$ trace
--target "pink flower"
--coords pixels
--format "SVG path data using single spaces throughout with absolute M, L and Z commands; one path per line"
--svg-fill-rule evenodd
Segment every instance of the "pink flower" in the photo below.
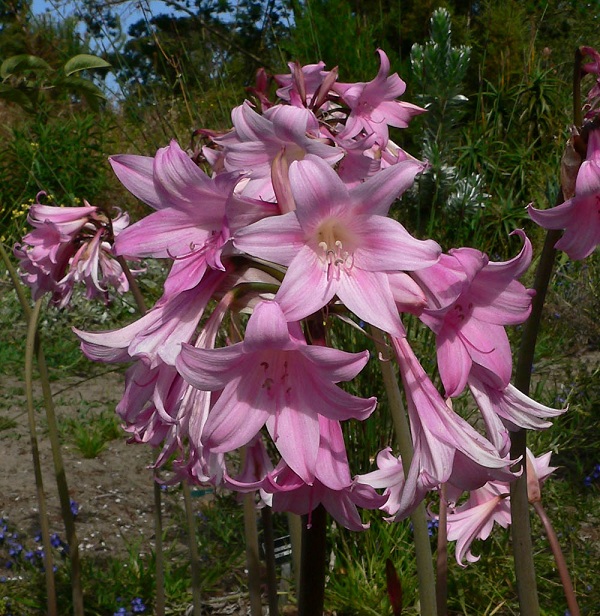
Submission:
M 489 537 L 495 522 L 505 529 L 511 524 L 510 506 L 508 498 L 510 493 L 508 484 L 497 482 L 491 482 L 478 489 L 470 492 L 468 500 L 453 511 L 449 512 L 447 518 L 447 533 L 448 541 L 457 541 L 456 552 L 456 559 L 459 565 L 466 566 L 463 562 L 465 558 L 471 563 L 479 560 L 480 556 L 474 556 L 471 551 L 471 545 L 475 538 L 484 540 Z
M 475 365 L 468 379 L 468 385 L 482 415 L 485 424 L 488 437 L 502 455 L 506 455 L 510 448 L 510 442 L 509 431 L 515 431 L 521 428 L 532 430 L 539 430 L 547 428 L 552 424 L 547 419 L 563 414 L 567 409 L 554 409 L 536 402 L 510 384 L 500 390 L 495 383 L 496 379 L 482 368 Z
M 221 284 L 227 279 L 227 272 L 215 271 L 210 270 L 200 285 L 171 297 L 161 298 L 154 307 L 138 320 L 120 329 L 101 332 L 87 332 L 73 329 L 82 342 L 81 347 L 85 355 L 92 360 L 111 363 L 127 362 L 134 358 L 142 358 L 149 368 L 154 368 L 163 362 L 173 366 L 182 344 L 190 341 L 205 310 L 208 303 Z
M 286 214 L 262 220 L 238 232 L 234 238 L 234 244 L 239 250 L 288 267 L 287 272 L 276 298 L 287 318 L 293 321 L 300 320 L 324 307 L 335 296 L 360 318 L 395 335 L 404 335 L 387 273 L 420 269 L 436 262 L 440 252 L 438 244 L 430 240 L 422 241 L 413 238 L 399 222 L 387 217 L 388 209 L 395 198 L 409 187 L 422 165 L 412 161 L 405 161 L 389 168 L 349 191 L 334 171 L 323 160 L 308 155 L 302 164 L 291 163 L 289 178 L 297 209 Z
M 415 493 L 416 481 L 408 480 L 408 489 L 405 490 L 406 481 L 401 458 L 393 455 L 390 446 L 378 453 L 376 460 L 378 470 L 356 476 L 356 483 L 368 485 L 375 489 L 384 489 L 384 496 L 388 497 L 381 509 L 392 516 L 402 509 L 409 513 L 424 497 L 427 490 L 423 489 L 417 497 Z M 411 502 L 410 506 L 405 505 L 404 502 Z M 412 487 L 412 493 L 408 493 Z
M 274 511 L 288 511 L 301 515 L 308 514 L 310 527 L 310 514 L 319 504 L 323 505 L 336 521 L 349 530 L 362 531 L 370 526 L 362 523 L 357 508 L 376 509 L 382 507 L 388 497 L 378 495 L 370 485 L 352 482 L 350 475 L 341 428 L 338 422 L 319 416 L 320 438 L 314 481 L 308 486 L 283 460 L 263 483 L 263 490 L 273 494 L 272 503 Z
M 243 187 L 243 195 L 271 202 L 274 196 L 271 184 L 271 165 L 276 156 L 283 150 L 288 163 L 295 161 L 301 161 L 309 154 L 315 155 L 333 165 L 341 159 L 344 153 L 341 149 L 328 144 L 321 135 L 318 121 L 313 112 L 305 108 L 286 105 L 276 105 L 267 110 L 263 116 L 253 110 L 248 102 L 233 110 L 232 117 L 234 128 L 228 133 L 212 140 L 223 149 L 224 163 L 226 171 L 244 172 L 250 180 Z
M 512 366 L 512 356 L 508 338 L 504 329 L 505 325 L 522 323 L 529 315 L 533 293 L 516 280 L 528 268 L 532 254 L 531 244 L 522 231 L 516 231 L 524 240 L 523 249 L 518 256 L 507 262 L 489 262 L 485 253 L 469 248 L 462 248 L 450 251 L 449 255 L 455 260 L 453 265 L 447 260 L 432 268 L 415 273 L 415 277 L 430 290 L 441 289 L 442 293 L 435 300 L 439 308 L 425 309 L 420 319 L 436 333 L 438 368 L 448 397 L 458 396 L 465 386 L 473 365 L 480 365 L 497 378 L 497 389 L 504 389 L 510 381 Z
M 337 78 L 337 68 L 330 71 L 325 71 L 323 62 L 301 66 L 296 62 L 287 63 L 292 73 L 285 75 L 275 75 L 274 79 L 280 87 L 276 92 L 279 98 L 294 106 L 301 107 L 308 107 L 314 110 L 318 109 L 326 101 L 330 90 Z
M 413 104 L 395 100 L 405 92 L 406 84 L 397 74 L 389 75 L 390 67 L 389 59 L 383 50 L 377 49 L 381 64 L 377 77 L 370 82 L 346 83 L 335 83 L 333 89 L 340 94 L 344 103 L 349 107 L 351 111 L 342 135 L 347 138 L 353 137 L 364 131 L 367 135 L 374 132 L 380 140 L 380 146 L 385 147 L 389 137 L 388 125 L 405 129 L 413 116 L 423 113 L 425 110 Z
M 128 226 L 128 215 L 119 213 L 112 221 L 97 208 L 85 202 L 85 206 L 68 208 L 38 204 L 31 206 L 28 219 L 34 230 L 24 236 L 22 244 L 14 246 L 14 254 L 19 260 L 24 282 L 32 288 L 34 299 L 38 299 L 47 292 L 52 293 L 52 302 L 62 309 L 70 301 L 75 283 L 85 284 L 87 299 L 101 297 L 107 302 L 109 285 L 114 287 L 118 293 L 127 292 L 129 285 L 120 265 L 113 257 L 112 241 Z
M 582 164 L 577 175 L 575 196 L 562 204 L 547 210 L 537 210 L 528 205 L 528 214 L 537 224 L 547 229 L 565 229 L 564 234 L 555 244 L 556 249 L 564 251 L 571 259 L 576 260 L 584 259 L 592 253 L 600 242 L 600 129 L 590 131 L 586 159 Z
M 481 557 L 472 555 L 471 548 L 472 542 L 476 539 L 484 540 L 488 538 L 495 523 L 499 524 L 502 528 L 507 528 L 511 523 L 510 500 L 510 483 L 498 481 L 492 481 L 479 488 L 470 492 L 467 501 L 455 508 L 451 504 L 447 519 L 448 541 L 457 541 L 456 554 L 457 561 L 462 567 L 465 558 L 470 562 L 476 562 Z M 540 485 L 556 468 L 549 466 L 551 451 L 535 459 L 531 451 L 527 448 L 528 497 L 531 502 L 540 498 Z M 454 492 L 457 499 L 462 491 L 449 485 L 449 493 Z
M 590 57 L 592 61 L 582 65 L 582 71 L 596 76 L 596 81 L 594 85 L 590 90 L 587 96 L 587 109 L 586 118 L 593 119 L 598 113 L 600 105 L 600 55 L 596 49 L 588 46 L 582 46 L 580 49 L 581 53 Z
M 392 338 L 398 360 L 406 397 L 414 450 L 413 458 L 397 513 L 397 520 L 408 515 L 427 491 L 449 481 L 468 489 L 477 487 L 492 479 L 509 481 L 513 476 L 509 469 L 511 461 L 500 456 L 492 444 L 478 433 L 472 426 L 453 411 L 444 401 L 426 374 L 405 338 Z
M 208 268 L 224 270 L 221 255 L 232 233 L 240 226 L 244 226 L 261 218 L 280 212 L 275 205 L 242 198 L 233 193 L 240 178 L 239 174 L 221 174 L 212 179 L 202 171 L 173 140 L 168 147 L 159 149 L 154 158 L 130 155 L 115 156 L 110 159 L 113 169 L 126 188 L 157 211 L 135 223 L 117 238 L 114 250 L 119 254 L 141 257 L 172 258 L 175 262 L 165 284 L 165 294 L 169 295 L 188 290 L 199 283 Z
M 276 302 L 261 302 L 255 309 L 247 325 L 244 342 L 213 350 L 197 349 L 185 344 L 175 365 L 189 384 L 201 390 L 221 392 L 210 412 L 203 434 L 204 446 L 217 453 L 231 451 L 249 442 L 265 424 L 281 455 L 289 466 L 309 485 L 314 481 L 320 439 L 319 414 L 336 421 L 351 418 L 366 419 L 376 407 L 376 398 L 363 399 L 350 395 L 333 384 L 354 378 L 368 360 L 368 353 L 348 353 L 327 347 L 309 346 L 305 342 L 297 324 L 288 324 Z

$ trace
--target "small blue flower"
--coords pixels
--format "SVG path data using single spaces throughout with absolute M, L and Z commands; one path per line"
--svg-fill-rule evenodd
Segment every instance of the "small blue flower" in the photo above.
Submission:
M 75 517 L 78 515 L 79 511 L 79 504 L 75 501 L 72 498 L 70 501 L 70 508 L 73 515 Z

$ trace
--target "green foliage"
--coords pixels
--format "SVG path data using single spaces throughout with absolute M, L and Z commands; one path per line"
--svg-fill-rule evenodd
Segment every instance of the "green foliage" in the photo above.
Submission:
M 391 559 L 399 575 L 403 591 L 404 614 L 413 615 L 418 613 L 412 609 L 417 597 L 416 569 L 412 547 L 412 535 L 408 521 L 393 524 L 385 523 L 377 512 L 363 516 L 371 521 L 371 528 L 363 533 L 352 533 L 344 529 L 335 529 L 331 531 L 332 551 L 334 559 L 327 589 L 327 607 L 341 616 L 383 616 L 392 614 L 387 593 L 385 568 L 387 558 Z
M 97 458 L 106 448 L 111 440 L 124 437 L 120 422 L 112 409 L 99 412 L 82 402 L 83 405 L 75 417 L 63 417 L 60 421 L 59 429 L 63 438 L 72 443 L 85 459 Z

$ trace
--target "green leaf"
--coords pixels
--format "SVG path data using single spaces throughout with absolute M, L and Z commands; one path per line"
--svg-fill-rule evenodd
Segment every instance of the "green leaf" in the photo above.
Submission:
M 100 100 L 107 100 L 102 90 L 91 81 L 89 80 L 78 77 L 66 77 L 59 82 L 58 87 L 65 88 L 74 93 L 82 96 L 94 111 L 98 111 Z
M 63 68 L 65 75 L 69 76 L 75 73 L 85 70 L 89 70 L 101 68 L 109 68 L 112 66 L 107 61 L 97 56 L 89 54 L 78 54 L 67 61 Z
M 0 83 L 0 98 L 17 104 L 23 109 L 28 112 L 34 112 L 34 106 L 30 97 L 23 91 L 17 88 L 15 88 L 7 84 Z
M 15 73 L 21 72 L 25 70 L 52 70 L 51 66 L 43 59 L 37 56 L 25 54 L 21 54 L 7 58 L 0 67 L 0 76 L 3 80 Z

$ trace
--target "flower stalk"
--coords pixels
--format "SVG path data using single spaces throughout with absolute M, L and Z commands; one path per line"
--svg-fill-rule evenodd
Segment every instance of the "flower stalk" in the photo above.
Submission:
M 36 353 L 40 380 L 43 396 L 56 481 L 60 505 L 69 551 L 69 556 L 71 564 L 71 574 L 73 609 L 74 616 L 83 616 L 84 608 L 79 551 L 79 543 L 76 532 L 74 518 L 71 506 L 69 490 L 59 440 L 57 423 L 46 361 L 37 330 L 37 325 L 41 308 L 41 303 L 38 299 L 33 312 L 27 301 L 17 274 L 3 246 L 0 243 L 0 254 L 5 264 L 11 278 L 28 325 L 28 335 L 32 336 L 32 352 Z M 26 373 L 26 391 L 32 396 L 31 382 L 27 383 L 27 371 Z M 46 515 L 40 507 L 40 515 L 43 526 Z M 45 552 L 49 549 L 44 546 Z
M 413 450 L 409 425 L 397 380 L 391 362 L 388 358 L 388 350 L 383 333 L 379 329 L 372 327 L 372 332 L 378 354 L 390 412 L 392 416 L 396 438 L 403 462 L 406 475 L 413 459 Z M 425 506 L 422 502 L 411 515 L 413 529 L 419 588 L 420 607 L 422 616 L 437 616 L 436 595 L 436 586 L 429 533 L 427 523 Z
M 577 601 L 573 585 L 563 553 L 555 531 L 551 522 L 540 500 L 532 501 L 532 506 L 539 517 L 542 523 L 552 551 L 564 591 L 570 616 L 580 616 L 581 613 Z
M 54 616 L 58 614 L 51 542 L 46 501 L 44 491 L 38 444 L 36 433 L 35 413 L 33 395 L 33 360 L 36 344 L 37 324 L 41 307 L 41 300 L 37 300 L 34 311 L 30 311 L 25 354 L 25 387 L 26 391 L 30 437 L 39 510 L 42 539 L 44 550 L 44 563 L 48 612 L 49 616 Z

